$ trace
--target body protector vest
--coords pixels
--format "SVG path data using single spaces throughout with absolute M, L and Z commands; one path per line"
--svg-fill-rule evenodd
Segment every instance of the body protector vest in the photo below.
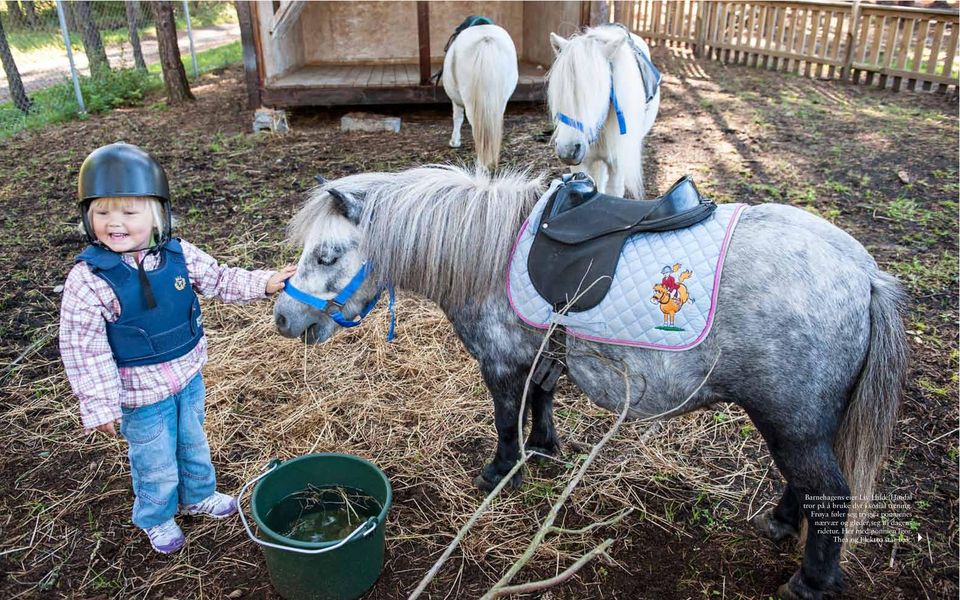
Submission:
M 198 344 L 203 335 L 199 300 L 191 285 L 186 261 L 179 240 L 171 239 L 159 249 L 159 267 L 145 273 L 156 300 L 155 307 L 149 308 L 142 292 L 137 270 L 124 262 L 121 255 L 96 245 L 90 245 L 77 257 L 76 261 L 86 263 L 93 273 L 105 281 L 115 293 L 121 308 L 120 318 L 107 324 L 107 336 L 115 361 L 119 367 L 141 366 L 166 362 L 187 354 Z

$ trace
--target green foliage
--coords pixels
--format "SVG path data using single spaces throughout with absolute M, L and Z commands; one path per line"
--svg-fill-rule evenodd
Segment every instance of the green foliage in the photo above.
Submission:
M 145 92 L 159 87 L 160 82 L 151 74 L 135 69 L 122 69 L 120 70 L 105 70 L 95 77 L 84 77 L 80 79 L 81 92 L 85 102 L 87 111 L 91 113 L 97 113 L 116 108 L 128 106 L 138 106 L 142 104 Z
M 88 113 L 97 113 L 120 107 L 143 105 L 146 93 L 163 88 L 159 64 L 149 65 L 146 73 L 133 69 L 112 70 L 101 72 L 95 77 L 80 76 L 81 91 Z M 33 102 L 30 113 L 25 115 L 10 102 L 0 104 L 0 140 L 21 130 L 81 118 L 74 94 L 72 80 L 65 79 L 62 83 L 28 94 Z M 242 60 L 240 41 L 197 53 L 198 65 L 201 73 L 217 70 Z M 190 53 L 180 56 L 189 78 L 193 79 Z M 165 109 L 165 104 L 161 102 L 150 106 L 160 110 Z

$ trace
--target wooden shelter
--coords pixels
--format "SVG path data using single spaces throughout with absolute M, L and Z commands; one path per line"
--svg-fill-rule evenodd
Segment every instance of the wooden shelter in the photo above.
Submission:
M 487 16 L 510 33 L 518 51 L 519 83 L 511 100 L 528 101 L 544 99 L 545 73 L 554 59 L 548 33 L 570 34 L 591 21 L 590 11 L 599 3 L 576 1 L 533 2 L 433 1 L 284 2 L 279 1 L 237 1 L 250 107 L 280 108 L 310 105 L 440 103 L 448 100 L 441 86 L 434 86 L 429 77 L 443 64 L 444 46 L 454 29 L 469 15 Z

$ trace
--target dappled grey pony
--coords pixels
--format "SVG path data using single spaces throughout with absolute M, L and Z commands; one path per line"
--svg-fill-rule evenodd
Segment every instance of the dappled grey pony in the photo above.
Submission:
M 850 494 L 869 498 L 893 428 L 906 367 L 905 335 L 900 313 L 903 296 L 896 279 L 881 271 L 862 245 L 837 227 L 800 209 L 775 203 L 746 207 L 730 241 L 718 294 L 719 309 L 711 332 L 700 345 L 683 352 L 668 352 L 566 339 L 568 376 L 597 404 L 618 412 L 625 398 L 624 369 L 631 379 L 629 417 L 686 412 L 718 402 L 734 402 L 746 411 L 761 434 L 787 483 L 777 506 L 756 519 L 762 533 L 776 540 L 798 533 L 804 517 L 809 524 L 802 566 L 779 591 L 782 598 L 817 598 L 842 586 L 840 537 L 826 532 L 833 523 L 813 512 L 823 500 L 827 510 L 847 515 Z M 290 239 L 304 247 L 292 284 L 301 298 L 283 294 L 275 306 L 275 322 L 281 334 L 319 344 L 369 310 L 386 283 L 430 298 L 443 309 L 468 350 L 476 358 L 493 399 L 498 441 L 495 455 L 474 482 L 488 490 L 507 473 L 519 457 L 517 408 L 543 333 L 523 325 L 511 309 L 505 291 L 505 272 L 517 232 L 545 188 L 542 180 L 513 172 L 494 176 L 453 167 L 431 166 L 401 172 L 360 174 L 328 182 L 317 189 L 289 226 Z M 552 420 L 552 395 L 535 386 L 527 400 L 533 417 L 528 446 L 551 454 L 559 450 Z

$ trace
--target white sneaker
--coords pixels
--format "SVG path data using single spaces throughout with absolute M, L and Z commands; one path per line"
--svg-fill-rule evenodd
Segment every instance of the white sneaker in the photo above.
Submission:
M 182 531 L 173 518 L 159 525 L 144 529 L 145 533 L 148 535 L 152 548 L 161 554 L 170 554 L 180 549 L 185 544 L 185 537 Z
M 237 507 L 236 500 L 231 496 L 218 492 L 214 493 L 198 503 L 180 506 L 180 513 L 187 515 L 202 515 L 218 519 L 223 519 L 237 512 Z

